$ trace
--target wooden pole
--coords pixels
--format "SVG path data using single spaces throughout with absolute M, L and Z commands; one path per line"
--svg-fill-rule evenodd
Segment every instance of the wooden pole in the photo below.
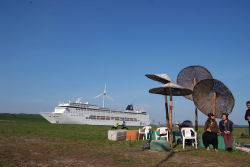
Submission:
M 213 113 L 215 116 L 216 118 L 216 92 L 214 92 L 213 95 Z
M 172 111 L 173 107 L 172 94 L 172 88 L 169 88 L 170 94 L 170 123 L 169 121 L 170 127 L 170 142 L 171 148 L 173 148 L 172 137 Z
M 170 128 L 169 125 L 169 118 L 168 107 L 168 103 L 167 96 L 165 96 L 165 105 L 166 119 L 166 124 L 168 128 Z
M 195 106 L 195 130 L 197 133 L 198 129 L 198 109 L 196 105 Z M 197 82 L 195 77 L 194 79 L 194 86 L 195 86 Z
M 195 130 L 197 133 L 198 129 L 198 109 L 196 105 L 195 107 Z

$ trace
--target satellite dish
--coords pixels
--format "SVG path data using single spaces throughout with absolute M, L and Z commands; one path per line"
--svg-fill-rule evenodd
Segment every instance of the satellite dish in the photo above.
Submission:
M 206 80 L 202 80 L 196 84 L 193 90 L 193 101 L 200 111 L 206 115 L 210 113 L 214 113 L 216 116 L 216 118 L 220 118 L 223 112 L 224 113 L 230 114 L 232 112 L 235 102 L 232 92 L 220 81 L 215 79 L 204 79 Z
M 207 79 L 211 79 L 213 78 L 211 74 L 205 67 L 196 65 L 197 66 L 189 66 L 185 68 L 180 71 L 177 77 L 177 84 L 182 86 L 183 87 L 187 88 L 191 90 L 194 88 L 195 84 L 202 80 Z M 192 95 L 193 94 L 185 96 L 185 97 L 190 100 L 194 100 L 193 99 Z

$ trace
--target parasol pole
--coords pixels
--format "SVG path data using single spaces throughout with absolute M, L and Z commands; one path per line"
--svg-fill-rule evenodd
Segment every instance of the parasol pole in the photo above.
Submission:
M 169 121 L 170 127 L 170 142 L 171 148 L 173 148 L 172 139 L 172 111 L 173 107 L 172 96 L 172 88 L 169 88 L 170 96 L 170 104 L 169 109 L 170 107 L 170 123 Z
M 195 106 L 195 130 L 197 133 L 198 129 L 198 109 L 196 105 Z M 196 85 L 196 81 L 197 82 L 195 77 L 194 80 L 194 85 Z
M 198 129 L 198 109 L 196 105 L 195 106 L 195 130 L 197 133 Z
M 169 125 L 169 117 L 168 108 L 168 104 L 167 95 L 165 95 L 165 105 L 166 119 L 166 123 L 168 128 L 170 128 Z M 166 92 L 167 92 L 166 88 L 165 91 Z
M 214 92 L 213 95 L 213 113 L 215 116 L 216 118 L 216 92 Z

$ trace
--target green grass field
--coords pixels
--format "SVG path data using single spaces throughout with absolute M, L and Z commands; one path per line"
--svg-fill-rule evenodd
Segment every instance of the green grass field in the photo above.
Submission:
M 250 166 L 250 154 L 239 151 L 235 151 L 231 153 L 224 151 L 217 152 L 204 150 L 200 148 L 197 150 L 191 146 L 187 146 L 184 151 L 181 145 L 177 145 L 172 152 L 160 152 L 147 150 L 141 151 L 141 146 L 145 141 L 109 141 L 107 138 L 107 132 L 111 126 L 68 125 L 51 124 L 38 115 L 16 114 L 0 114 L 0 166 L 71 166 L 152 166 L 219 166 Z M 241 133 L 247 133 L 249 129 L 243 128 L 236 128 L 233 133 L 238 143 L 250 144 L 250 139 L 244 138 L 240 138 Z M 129 129 L 138 129 L 138 127 L 129 127 Z M 199 129 L 199 133 L 202 134 L 202 129 Z

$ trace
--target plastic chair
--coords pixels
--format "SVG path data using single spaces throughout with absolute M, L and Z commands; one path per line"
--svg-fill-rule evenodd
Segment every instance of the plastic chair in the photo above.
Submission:
M 145 133 L 144 133 L 146 141 L 149 137 L 150 133 L 150 132 L 152 128 L 151 126 L 146 126 L 141 129 L 145 129 Z
M 183 141 L 183 149 L 185 149 L 185 140 L 187 139 L 194 140 L 195 142 L 196 148 L 197 150 L 197 134 L 193 128 L 185 128 L 187 127 L 183 128 L 185 127 L 181 128 L 181 132 Z M 194 145 L 193 141 L 192 143 L 192 147 Z
M 157 128 L 155 132 L 156 140 L 159 140 L 161 136 L 162 137 L 166 137 L 167 142 L 168 140 L 168 132 L 169 134 L 168 129 L 167 127 L 159 127 L 161 128 Z M 159 135 L 156 133 L 159 132 Z
M 145 139 L 145 135 L 144 137 L 145 133 L 145 129 L 139 129 L 138 140 L 139 140 L 141 135 L 143 135 L 143 141 Z

